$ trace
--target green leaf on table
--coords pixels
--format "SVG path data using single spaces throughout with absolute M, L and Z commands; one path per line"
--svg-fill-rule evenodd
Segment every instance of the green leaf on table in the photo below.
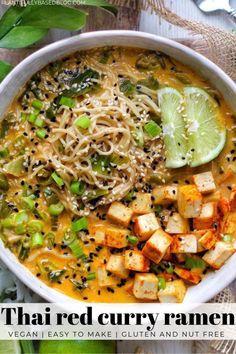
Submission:
M 22 48 L 26 47 L 35 43 L 41 39 L 47 34 L 48 30 L 31 26 L 16 26 L 11 30 L 1 39 L 0 40 L 0 48 Z
M 15 6 L 11 6 L 3 15 L 0 21 L 0 38 L 1 38 L 6 35 L 6 34 L 12 27 L 16 25 L 16 24 L 20 19 L 22 14 L 25 10 L 25 7 Z
M 12 70 L 13 66 L 10 64 L 4 61 L 0 61 L 0 82 L 6 77 L 8 73 Z
M 31 26 L 38 27 L 42 29 L 57 28 L 72 31 L 76 31 L 82 28 L 86 23 L 86 13 L 74 8 L 72 8 L 60 5 L 29 5 L 23 15 L 19 26 Z
M 111 5 L 108 1 L 102 0 L 83 0 L 83 5 L 93 6 L 97 6 L 102 8 L 110 12 L 114 15 L 116 16 L 118 12 L 118 10 L 115 6 Z

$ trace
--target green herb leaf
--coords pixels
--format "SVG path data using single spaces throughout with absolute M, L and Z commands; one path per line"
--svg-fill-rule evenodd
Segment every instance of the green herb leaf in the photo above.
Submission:
M 126 79 L 122 81 L 120 85 L 120 91 L 124 93 L 125 96 L 130 96 L 134 93 L 135 89 L 135 87 L 131 82 L 130 80 Z
M 11 30 L 20 19 L 22 15 L 25 10 L 25 7 L 19 6 L 11 6 L 3 15 L 0 21 L 0 39 L 5 36 L 8 32 L 10 30 Z
M 30 5 L 24 13 L 20 22 L 20 26 L 32 26 L 37 27 L 43 29 L 56 28 L 74 31 L 81 29 L 85 25 L 86 21 L 86 13 L 83 12 L 77 9 L 64 6 L 60 5 L 53 5 L 53 7 L 50 5 Z
M 200 259 L 188 258 L 186 258 L 185 263 L 185 267 L 188 269 L 197 268 L 201 268 L 205 269 L 206 268 L 206 264 L 205 264 L 204 260 Z
M 38 28 L 31 26 L 16 26 L 5 35 L 0 41 L 0 47 L 3 48 L 23 48 L 33 44 L 37 42 L 41 39 L 47 34 L 48 30 L 46 29 Z
M 110 12 L 116 16 L 118 12 L 118 9 L 114 6 L 113 6 L 108 2 L 104 0 L 83 0 L 83 5 L 93 6 L 97 6 L 102 8 Z
M 0 61 L 0 81 L 2 81 L 13 68 L 14 67 L 10 64 L 4 61 Z

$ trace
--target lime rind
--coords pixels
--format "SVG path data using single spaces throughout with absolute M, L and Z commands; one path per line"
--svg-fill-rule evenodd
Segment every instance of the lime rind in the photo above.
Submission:
M 185 166 L 187 163 L 187 149 L 188 151 L 186 136 L 186 131 L 184 119 L 184 98 L 179 91 L 171 87 L 167 87 L 162 89 L 158 90 L 158 100 L 159 104 L 162 114 L 162 122 L 163 138 L 165 147 L 166 167 L 169 168 L 179 168 Z

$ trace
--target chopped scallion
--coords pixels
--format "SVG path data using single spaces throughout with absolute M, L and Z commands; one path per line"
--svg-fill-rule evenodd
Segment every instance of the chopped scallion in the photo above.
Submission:
M 96 279 L 96 274 L 94 271 L 93 273 L 89 273 L 86 277 L 87 280 L 92 280 Z
M 73 181 L 70 186 L 70 189 L 72 193 L 78 195 L 82 195 L 84 192 L 86 188 L 86 184 L 82 181 Z
M 49 213 L 54 216 L 57 216 L 61 214 L 64 210 L 64 205 L 60 202 L 56 203 L 58 204 L 51 204 L 48 209 Z
M 32 107 L 33 107 L 38 110 L 40 111 L 42 109 L 43 105 L 43 103 L 42 102 L 38 100 L 34 100 L 32 103 Z
M 82 116 L 81 116 L 74 121 L 74 125 L 75 125 L 80 128 L 87 129 L 90 127 L 91 123 L 91 122 L 88 116 L 84 115 Z
M 27 223 L 29 218 L 27 213 L 25 211 L 21 211 L 17 213 L 15 217 L 15 224 L 18 225 L 23 223 Z
M 79 219 L 72 222 L 71 227 L 72 231 L 77 232 L 81 231 L 82 230 L 87 229 L 88 223 L 87 218 L 85 217 L 83 217 Z
M 15 233 L 18 235 L 21 235 L 26 233 L 26 225 L 22 224 L 17 224 L 19 225 L 16 225 L 15 229 Z
M 37 117 L 37 114 L 33 113 L 32 113 L 28 116 L 28 119 L 27 117 L 28 122 L 33 123 L 34 123 Z
M 47 133 L 47 131 L 46 130 L 42 128 L 43 129 L 40 129 L 36 130 L 36 136 L 40 138 L 40 139 L 44 139 L 46 137 Z
M 0 150 L 0 158 L 5 158 L 9 156 L 9 152 L 8 148 L 4 148 Z
M 185 267 L 188 269 L 199 268 L 204 269 L 206 268 L 206 264 L 205 264 L 204 260 L 200 259 L 188 258 L 190 257 L 186 258 L 185 263 Z
M 43 237 L 42 233 L 38 232 L 37 232 L 33 234 L 32 233 L 31 240 L 31 246 L 34 247 L 39 247 L 43 245 Z
M 128 235 L 127 238 L 130 245 L 135 246 L 139 243 L 139 241 L 138 237 L 132 235 Z
M 149 121 L 149 122 L 144 125 L 144 129 L 149 136 L 153 138 L 158 136 L 160 135 L 162 130 L 161 129 L 161 128 L 157 123 L 152 120 Z
M 59 101 L 59 105 L 63 105 L 69 107 L 69 108 L 73 108 L 75 105 L 75 101 L 72 99 L 68 97 L 62 96 Z
M 42 128 L 43 127 L 45 122 L 44 121 L 42 118 L 38 117 L 37 117 L 34 122 L 34 126 L 35 125 L 40 128 Z
M 59 187 L 60 187 L 64 186 L 64 182 L 62 178 L 54 171 L 51 175 L 52 178 Z
M 27 232 L 31 235 L 35 233 L 39 233 L 42 232 L 43 226 L 42 222 L 38 220 L 33 220 L 29 221 L 29 222 L 27 226 Z
M 158 277 L 158 285 L 159 289 L 164 290 L 166 287 L 166 282 L 164 278 L 160 277 Z
M 78 240 L 74 240 L 68 247 L 70 248 L 73 254 L 76 258 L 80 258 L 84 254 L 82 249 L 80 245 Z

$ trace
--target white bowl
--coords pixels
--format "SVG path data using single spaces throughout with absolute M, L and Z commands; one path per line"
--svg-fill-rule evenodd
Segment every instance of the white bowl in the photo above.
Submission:
M 236 112 L 236 85 L 222 70 L 209 60 L 192 50 L 178 43 L 168 39 L 145 33 L 140 32 L 126 31 L 119 30 L 117 31 L 109 31 L 91 32 L 56 42 L 41 49 L 29 56 L 13 69 L 12 71 L 0 85 L 0 114 L 2 118 L 7 109 L 16 95 L 19 93 L 23 86 L 30 77 L 50 62 L 79 50 L 84 50 L 92 48 L 111 45 L 144 48 L 152 50 L 159 50 L 187 65 L 192 68 L 199 74 L 210 81 L 223 95 L 226 100 Z M 218 293 L 236 278 L 236 253 L 219 271 L 209 273 L 199 285 L 190 287 L 184 300 L 185 304 L 206 302 Z M 37 278 L 26 269 L 8 249 L 6 249 L 1 240 L 0 245 L 0 257 L 10 270 L 15 273 L 18 278 L 39 295 L 51 302 L 62 302 L 73 301 L 72 299 L 49 287 Z

